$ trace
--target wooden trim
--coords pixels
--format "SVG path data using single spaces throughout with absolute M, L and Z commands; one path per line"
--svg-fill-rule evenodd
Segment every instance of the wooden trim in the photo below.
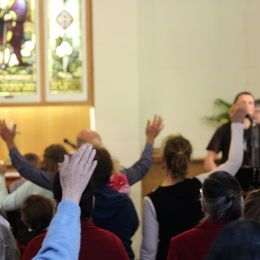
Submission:
M 87 0 L 87 9 L 86 14 L 87 18 L 86 20 L 87 24 L 86 28 L 87 40 L 87 58 L 88 56 L 87 65 L 88 85 L 88 98 L 87 105 L 94 106 L 94 75 L 93 56 L 93 44 L 92 15 L 92 0 Z
M 162 152 L 160 148 L 154 148 L 153 153 L 153 162 L 158 163 L 162 162 Z M 191 162 L 195 163 L 199 163 L 203 162 L 205 158 L 191 158 Z

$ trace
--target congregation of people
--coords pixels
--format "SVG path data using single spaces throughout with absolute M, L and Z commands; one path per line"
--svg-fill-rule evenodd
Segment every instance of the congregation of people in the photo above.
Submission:
M 140 220 L 130 194 L 132 185 L 142 180 L 152 166 L 154 142 L 165 126 L 162 117 L 156 115 L 153 119 L 148 121 L 145 129 L 146 143 L 139 159 L 130 168 L 123 167 L 118 159 L 108 151 L 99 133 L 88 129 L 80 131 L 76 137 L 75 151 L 70 154 L 62 144 L 46 144 L 42 160 L 34 153 L 22 155 L 15 142 L 16 126 L 10 129 L 3 120 L 0 126 L 1 139 L 6 143 L 13 168 L 20 174 L 21 178 L 7 187 L 5 178 L 6 166 L 0 166 L 0 259 L 42 259 L 119 260 L 136 259 L 132 246 L 132 240 L 140 224 Z M 237 93 L 229 113 L 230 121 L 218 128 L 209 142 L 204 163 L 205 171 L 192 178 L 188 177 L 193 148 L 189 140 L 181 135 L 170 135 L 165 138 L 162 147 L 162 167 L 164 174 L 163 182 L 143 198 L 142 235 L 140 249 L 140 260 L 201 260 L 205 259 L 252 260 L 260 259 L 260 100 L 256 100 L 250 92 Z

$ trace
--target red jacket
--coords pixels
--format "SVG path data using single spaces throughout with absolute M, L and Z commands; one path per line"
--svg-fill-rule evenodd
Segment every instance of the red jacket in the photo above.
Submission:
M 213 221 L 209 219 L 207 219 L 201 223 L 193 228 L 178 235 L 172 238 L 171 239 L 170 247 L 169 248 L 167 260 L 204 260 L 208 253 L 208 251 L 218 233 L 227 225 L 223 223 L 218 223 Z
M 115 235 L 109 231 L 104 230 L 95 226 L 92 222 L 87 220 L 85 221 L 81 221 L 81 247 L 80 251 L 79 260 L 105 260 L 103 259 L 109 260 L 113 260 L 118 259 L 123 260 L 127 260 L 129 259 L 124 247 L 120 239 Z M 41 247 L 43 241 L 46 234 L 46 232 L 36 237 L 32 240 L 30 242 L 27 246 L 24 252 L 22 259 L 25 260 L 31 260 L 38 252 Z

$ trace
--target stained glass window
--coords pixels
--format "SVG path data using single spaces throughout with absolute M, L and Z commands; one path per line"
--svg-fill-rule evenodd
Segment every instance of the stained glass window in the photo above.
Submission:
M 48 41 L 47 44 L 48 48 L 47 59 L 47 84 L 46 99 L 49 101 L 82 101 L 87 99 L 86 86 L 86 73 L 84 73 L 85 63 L 84 63 L 86 51 L 85 52 L 86 41 L 83 45 L 83 35 L 85 31 L 84 13 L 86 8 L 83 0 L 57 0 L 53 1 L 49 0 L 48 3 L 47 36 Z
M 8 102 L 8 98 L 15 101 L 26 102 L 36 101 L 40 99 L 37 87 L 37 74 L 36 43 L 37 39 L 36 34 L 36 26 L 35 17 L 37 12 L 34 0 L 1 0 L 0 3 L 0 96 L 1 102 Z

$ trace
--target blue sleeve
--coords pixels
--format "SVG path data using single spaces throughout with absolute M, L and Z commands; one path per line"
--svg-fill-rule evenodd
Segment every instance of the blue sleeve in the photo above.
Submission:
M 140 159 L 131 166 L 132 167 L 127 168 L 123 168 L 121 171 L 121 173 L 125 174 L 127 177 L 129 184 L 132 185 L 139 181 L 140 180 L 146 175 L 150 168 L 152 164 L 153 146 L 152 144 L 146 144 L 146 145 L 141 155 Z
M 12 165 L 20 174 L 22 176 L 26 179 L 42 187 L 47 189 L 52 190 L 52 185 L 54 177 L 54 174 L 47 172 L 44 171 L 32 165 L 22 156 L 17 148 L 12 148 L 9 153 L 12 163 Z
M 44 240 L 41 248 L 37 255 L 32 259 L 37 260 L 67 260 L 78 259 L 80 248 L 80 209 L 78 205 L 69 200 L 65 200 L 58 204 L 57 211 L 50 225 L 46 236 Z

